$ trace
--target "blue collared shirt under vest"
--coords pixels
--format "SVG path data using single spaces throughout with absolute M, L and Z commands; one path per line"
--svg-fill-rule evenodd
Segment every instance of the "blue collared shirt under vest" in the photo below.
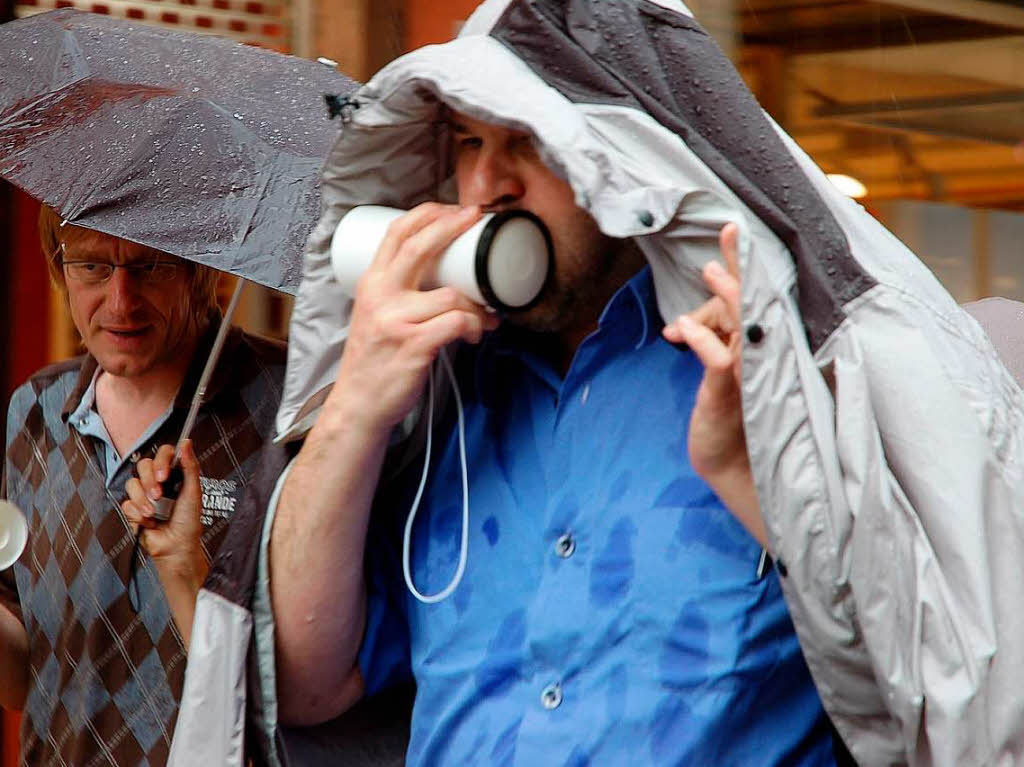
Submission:
M 774 570 L 759 574 L 760 547 L 690 467 L 686 449 L 687 428 L 703 369 L 696 357 L 664 342 L 649 270 L 645 269 L 615 294 L 601 316 L 599 328 L 582 343 L 564 380 L 530 348 L 526 333 L 505 326 L 476 349 L 464 349 L 455 368 L 465 406 L 470 502 L 469 554 L 465 576 L 451 597 L 435 605 L 420 604 L 404 589 L 400 533 L 421 469 L 415 464 L 381 496 L 370 538 L 370 600 L 367 631 L 360 663 L 370 693 L 412 672 L 418 685 L 408 758 L 409 765 L 701 765 L 832 765 L 832 743 L 825 715 L 805 665 Z M 413 534 L 412 576 L 421 593 L 434 594 L 449 584 L 458 563 L 462 500 L 458 439 L 450 412 L 435 440 L 435 456 Z

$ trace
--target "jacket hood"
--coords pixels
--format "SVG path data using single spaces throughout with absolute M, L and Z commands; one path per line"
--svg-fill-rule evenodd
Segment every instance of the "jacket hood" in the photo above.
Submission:
M 306 247 L 303 278 L 292 317 L 288 376 L 278 423 L 279 440 L 301 436 L 310 426 L 325 389 L 333 381 L 349 315 L 350 299 L 334 281 L 329 262 L 330 239 L 339 220 L 354 205 L 373 203 L 407 209 L 427 200 L 455 201 L 447 152 L 447 124 L 440 118 L 442 104 L 482 120 L 533 133 L 544 162 L 569 181 L 577 201 L 610 237 L 635 237 L 652 266 L 659 306 L 666 319 L 693 308 L 706 297 L 699 269 L 718 254 L 717 233 L 728 220 L 741 223 L 741 250 L 789 251 L 799 275 L 799 300 L 813 345 L 819 344 L 844 317 L 841 306 L 873 283 L 850 256 L 849 246 L 829 207 L 848 203 L 828 185 L 815 187 L 793 151 L 777 127 L 764 114 L 726 57 L 680 2 L 635 0 L 614 3 L 544 0 L 490 0 L 477 9 L 455 41 L 414 51 L 384 68 L 353 97 L 343 116 L 344 126 L 324 169 L 322 216 Z

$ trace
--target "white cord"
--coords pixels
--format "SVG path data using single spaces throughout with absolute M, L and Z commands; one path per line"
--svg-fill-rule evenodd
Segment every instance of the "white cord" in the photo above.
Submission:
M 460 583 L 464 573 L 468 556 L 469 505 L 467 465 L 465 446 L 465 432 L 463 406 L 452 366 L 444 349 L 441 349 L 440 358 L 453 388 L 458 416 L 458 429 L 463 496 L 462 525 L 459 560 L 455 575 L 446 588 L 434 595 L 424 595 L 417 590 L 412 579 L 410 563 L 410 547 L 412 531 L 427 478 L 430 464 L 432 440 L 434 387 L 434 369 L 431 365 L 428 378 L 428 408 L 427 431 L 423 470 L 418 488 L 406 522 L 403 538 L 403 570 L 406 586 L 415 598 L 424 603 L 431 604 L 442 601 L 452 594 Z

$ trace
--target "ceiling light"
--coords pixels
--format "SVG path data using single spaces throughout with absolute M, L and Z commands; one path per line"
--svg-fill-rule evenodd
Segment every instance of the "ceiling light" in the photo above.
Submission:
M 828 174 L 827 177 L 843 194 L 855 199 L 859 199 L 867 196 L 868 191 L 865 185 L 857 179 L 851 176 L 843 174 Z

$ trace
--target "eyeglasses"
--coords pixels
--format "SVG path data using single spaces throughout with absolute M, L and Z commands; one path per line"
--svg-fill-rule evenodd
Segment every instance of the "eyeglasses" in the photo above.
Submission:
M 154 261 L 126 264 L 114 264 L 107 262 L 99 262 L 80 260 L 62 262 L 66 275 L 76 281 L 87 284 L 98 284 L 103 283 L 110 279 L 115 269 L 120 268 L 125 270 L 133 277 L 142 283 L 155 283 L 166 282 L 174 279 L 177 274 L 179 263 L 166 261 Z

